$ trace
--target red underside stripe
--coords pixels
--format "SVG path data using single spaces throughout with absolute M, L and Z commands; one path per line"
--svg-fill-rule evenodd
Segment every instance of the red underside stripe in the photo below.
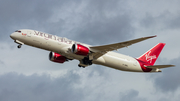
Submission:
M 150 66 L 150 64 L 149 64 L 137 59 L 137 60 L 139 63 L 144 73 L 145 72 L 151 72 L 152 69 L 144 67 L 146 64 L 146 66 Z

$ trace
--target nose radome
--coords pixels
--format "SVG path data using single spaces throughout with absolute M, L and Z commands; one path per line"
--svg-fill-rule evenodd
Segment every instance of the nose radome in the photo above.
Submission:
M 15 38 L 15 33 L 13 33 L 9 36 L 13 39 Z

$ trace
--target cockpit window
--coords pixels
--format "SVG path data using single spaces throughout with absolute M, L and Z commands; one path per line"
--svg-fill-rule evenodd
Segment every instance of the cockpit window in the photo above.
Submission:
M 17 32 L 21 33 L 22 32 L 18 30 L 14 31 Z

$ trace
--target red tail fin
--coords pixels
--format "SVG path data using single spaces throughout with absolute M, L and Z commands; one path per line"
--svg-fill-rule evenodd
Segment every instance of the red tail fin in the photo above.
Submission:
M 152 48 L 144 54 L 137 59 L 140 60 L 144 62 L 151 64 L 149 65 L 154 65 L 154 64 L 156 61 L 160 53 L 165 45 L 165 43 L 160 43 L 156 45 L 156 46 Z

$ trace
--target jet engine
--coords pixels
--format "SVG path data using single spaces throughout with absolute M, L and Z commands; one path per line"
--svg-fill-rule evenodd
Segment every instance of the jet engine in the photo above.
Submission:
M 55 62 L 60 63 L 64 63 L 65 62 L 67 58 L 59 54 L 54 52 L 50 52 L 49 55 L 49 60 Z
M 78 44 L 73 44 L 72 47 L 71 51 L 72 49 L 72 53 L 79 55 L 87 56 L 89 52 L 89 49 L 86 47 L 82 45 Z

